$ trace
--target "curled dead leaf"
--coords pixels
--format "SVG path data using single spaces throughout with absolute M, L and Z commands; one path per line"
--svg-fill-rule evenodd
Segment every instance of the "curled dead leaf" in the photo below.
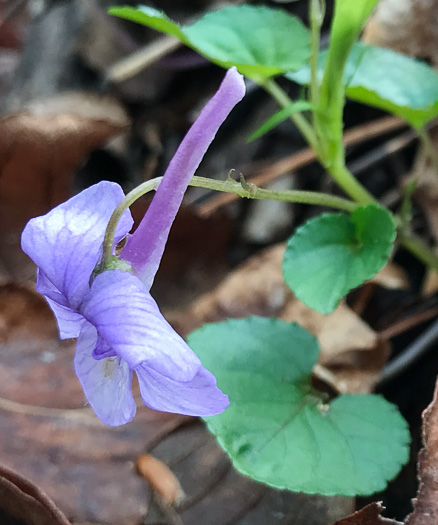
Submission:
M 48 496 L 36 485 L 29 480 L 12 470 L 0 465 L 0 511 L 26 525 L 70 525 L 70 523 L 62 512 Z
M 432 402 L 424 411 L 422 415 L 423 423 L 423 437 L 424 447 L 419 454 L 418 475 L 420 483 L 417 496 L 413 503 L 414 507 L 414 512 L 407 517 L 405 521 L 405 525 L 436 525 L 438 522 L 438 501 L 437 497 L 438 491 L 438 381 L 437 381 Z

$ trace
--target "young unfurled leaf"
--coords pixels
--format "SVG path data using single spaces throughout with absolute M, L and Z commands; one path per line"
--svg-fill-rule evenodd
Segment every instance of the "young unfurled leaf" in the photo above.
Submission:
M 248 141 L 249 143 L 264 135 L 272 129 L 290 117 L 294 113 L 306 111 L 312 109 L 312 106 L 310 102 L 303 100 L 299 100 L 291 103 L 291 104 L 277 112 L 273 115 L 263 124 L 249 136 Z
M 438 73 L 428 65 L 415 59 L 387 49 L 356 42 L 353 47 L 347 61 L 344 78 L 347 97 L 358 102 L 376 107 L 400 116 L 416 127 L 420 127 L 438 115 Z M 310 69 L 306 66 L 297 73 L 286 74 L 287 78 L 301 84 L 308 84 L 310 80 Z M 321 52 L 319 62 L 319 74 L 321 79 L 328 52 Z
M 341 395 L 329 404 L 311 386 L 310 375 L 319 353 L 318 343 L 312 335 L 297 324 L 291 324 L 275 319 L 252 317 L 207 325 L 189 335 L 189 344 L 216 376 L 219 385 L 230 397 L 230 407 L 221 415 L 205 418 L 208 426 L 232 460 L 235 467 L 243 473 L 270 485 L 295 491 L 328 495 L 341 494 L 348 495 L 369 494 L 383 489 L 387 481 L 393 478 L 408 458 L 409 433 L 405 422 L 395 407 L 377 395 Z
M 162 12 L 143 6 L 137 8 L 117 7 L 111 9 L 109 13 L 134 21 L 179 38 L 185 44 L 218 65 L 227 68 L 235 65 L 242 74 L 259 81 L 277 74 L 300 69 L 306 62 L 310 55 L 309 32 L 299 20 L 282 10 L 259 6 L 241 5 L 227 7 L 223 9 L 205 14 L 202 18 L 190 25 L 179 25 L 173 22 Z
M 390 212 L 376 205 L 370 205 L 357 208 L 350 216 L 339 213 L 324 214 L 307 222 L 297 230 L 288 242 L 283 265 L 283 273 L 285 280 L 296 296 L 308 306 L 322 313 L 329 313 L 335 309 L 341 299 L 351 290 L 374 276 L 386 263 L 391 252 L 395 235 L 395 222 Z

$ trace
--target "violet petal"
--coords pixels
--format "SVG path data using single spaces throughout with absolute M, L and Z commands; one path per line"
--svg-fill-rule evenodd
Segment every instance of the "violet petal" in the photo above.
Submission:
M 87 320 L 97 328 L 100 338 L 133 369 L 143 363 L 156 370 L 179 381 L 186 381 L 193 378 L 201 365 L 200 360 L 166 321 L 143 283 L 131 273 L 118 270 L 110 270 L 97 275 L 92 284 L 90 291 L 81 308 L 81 312 Z
M 57 321 L 60 339 L 77 338 L 79 335 L 85 320 L 83 316 L 77 312 L 67 307 L 65 307 L 47 297 L 46 300 L 55 316 Z
M 77 338 L 85 321 L 84 316 L 68 307 L 67 300 L 53 285 L 44 273 L 38 268 L 37 277 L 37 283 L 36 288 L 38 292 L 45 296 L 45 298 L 54 314 L 58 325 L 60 339 Z
M 55 208 L 45 215 L 30 220 L 23 231 L 22 238 L 22 250 L 34 261 L 54 287 L 66 300 L 66 304 L 74 310 L 78 308 L 88 290 L 91 274 L 101 255 L 104 234 L 112 212 L 125 196 L 120 186 L 114 183 L 103 181 L 87 189 Z M 123 216 L 117 227 L 116 242 L 126 235 L 132 226 L 132 218 L 128 210 Z
M 112 357 L 100 360 L 96 360 L 91 356 L 97 341 L 97 333 L 95 328 L 87 322 L 82 330 L 78 340 L 74 363 L 76 373 L 81 384 L 87 399 L 96 414 L 103 423 L 112 426 L 122 425 L 132 420 L 136 412 L 136 405 L 132 393 L 132 379 L 133 375 L 126 362 L 117 357 Z
M 165 376 L 143 364 L 135 369 L 138 377 L 142 399 L 147 406 L 156 410 L 195 416 L 209 416 L 222 413 L 229 404 L 228 397 L 217 386 L 215 377 L 207 370 L 201 366 L 196 375 L 192 380 L 185 382 L 179 382 Z
M 235 67 L 227 72 L 219 89 L 210 101 L 205 106 L 183 140 L 168 167 L 152 201 L 145 215 L 134 234 L 130 236 L 121 256 L 132 265 L 136 273 L 149 289 L 159 266 L 170 229 L 189 183 L 217 132 L 219 128 L 234 107 L 243 97 L 245 93 L 245 84 L 242 76 L 237 71 Z

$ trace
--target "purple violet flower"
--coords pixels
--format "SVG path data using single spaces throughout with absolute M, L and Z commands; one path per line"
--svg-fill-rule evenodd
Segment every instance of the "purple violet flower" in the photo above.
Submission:
M 228 405 L 228 397 L 218 389 L 214 376 L 203 367 L 199 359 L 163 317 L 149 291 L 160 262 L 171 226 L 190 180 L 219 128 L 234 106 L 243 98 L 245 90 L 242 76 L 234 68 L 228 71 L 218 91 L 205 107 L 183 140 L 168 168 L 149 208 L 137 229 L 129 238 L 120 257 L 129 264 L 126 272 L 120 269 L 108 269 L 94 276 L 93 271 L 101 260 L 104 235 L 111 215 L 124 196 L 121 187 L 114 183 L 103 181 L 83 191 L 43 216 L 30 220 L 22 233 L 22 248 L 38 266 L 37 290 L 44 295 L 56 317 L 61 338 L 78 338 L 74 362 L 75 370 L 90 404 L 103 423 L 114 426 L 129 422 L 135 415 L 136 407 L 131 388 L 134 370 L 138 378 L 141 396 L 146 405 L 156 410 L 192 415 L 207 416 L 222 412 Z M 128 209 L 119 221 L 114 238 L 116 244 L 127 235 L 134 223 Z

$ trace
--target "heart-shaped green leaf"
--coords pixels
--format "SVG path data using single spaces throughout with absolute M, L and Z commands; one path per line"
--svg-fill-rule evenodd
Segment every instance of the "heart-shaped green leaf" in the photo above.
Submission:
M 111 8 L 110 13 L 148 26 L 178 38 L 185 44 L 218 65 L 227 68 L 234 66 L 243 74 L 258 81 L 277 74 L 300 69 L 306 62 L 310 55 L 309 32 L 299 20 L 282 10 L 259 6 L 242 5 L 231 6 L 206 14 L 191 25 L 179 25 L 173 22 L 163 13 L 151 8 L 143 6 L 136 8 L 123 7 Z
M 438 73 L 428 65 L 415 59 L 387 49 L 356 42 L 353 47 L 346 64 L 345 75 L 346 93 L 347 97 L 358 102 L 379 108 L 402 117 L 415 127 L 420 127 L 438 115 Z M 287 78 L 301 84 L 308 84 L 310 80 L 310 69 L 306 66 L 297 73 L 286 74 Z M 322 52 L 319 61 L 319 76 L 321 80 L 328 52 Z
M 270 485 L 295 491 L 328 495 L 341 494 L 347 495 L 368 494 L 382 490 L 388 481 L 394 477 L 408 458 L 409 433 L 405 422 L 395 407 L 379 396 L 369 395 L 341 395 L 329 405 L 311 385 L 310 375 L 319 353 L 317 340 L 302 327 L 275 319 L 253 317 L 207 325 L 189 335 L 189 343 L 208 369 L 214 373 L 221 389 L 229 395 L 230 405 L 223 414 L 205 419 L 209 428 L 217 437 L 219 443 L 230 456 L 235 467 L 243 473 Z
M 374 276 L 386 263 L 391 252 L 396 233 L 394 220 L 390 212 L 376 205 L 357 207 L 351 216 L 343 214 L 325 214 L 310 220 L 300 227 L 288 241 L 283 264 L 284 279 L 296 296 L 308 306 L 324 314 L 329 313 L 335 309 L 341 299 L 351 290 Z

